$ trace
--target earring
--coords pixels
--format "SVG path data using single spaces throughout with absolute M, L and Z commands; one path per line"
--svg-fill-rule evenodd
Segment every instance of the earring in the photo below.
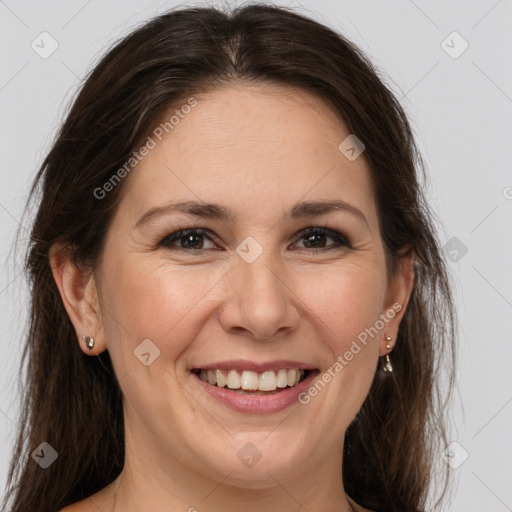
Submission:
M 86 347 L 87 345 L 88 349 L 92 349 L 94 346 L 94 339 L 95 338 L 83 335 L 82 334 L 82 338 L 86 343 Z
M 385 356 L 385 363 L 382 364 L 382 368 L 385 373 L 390 373 L 393 371 L 393 367 L 388 353 Z M 387 334 L 385 334 L 385 339 L 387 343 L 385 348 L 389 350 L 393 348 L 392 347 L 390 343 L 393 339 Z

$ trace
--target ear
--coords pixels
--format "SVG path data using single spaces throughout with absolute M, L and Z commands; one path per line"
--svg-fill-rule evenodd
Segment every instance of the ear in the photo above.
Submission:
M 413 247 L 409 245 L 399 252 L 399 259 L 395 275 L 390 280 L 388 283 L 383 313 L 389 318 L 388 322 L 384 330 L 382 338 L 379 347 L 379 354 L 384 355 L 390 352 L 386 347 L 387 342 L 384 338 L 385 333 L 391 337 L 390 345 L 393 347 L 396 342 L 400 323 L 405 313 L 414 285 L 415 280 L 414 263 L 414 251 Z
M 52 272 L 68 315 L 75 328 L 78 342 L 83 352 L 89 355 L 96 355 L 106 349 L 105 337 L 100 312 L 96 284 L 92 270 L 80 270 L 73 261 L 67 248 L 61 242 L 50 247 L 49 256 Z M 94 347 L 89 350 L 82 336 L 90 336 L 94 338 Z

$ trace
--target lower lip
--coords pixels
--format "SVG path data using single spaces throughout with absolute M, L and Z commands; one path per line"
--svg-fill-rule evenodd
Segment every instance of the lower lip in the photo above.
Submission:
M 311 371 L 305 379 L 294 387 L 284 389 L 275 393 L 267 395 L 257 395 L 253 396 L 240 394 L 232 390 L 215 386 L 204 381 L 195 373 L 192 374 L 202 389 L 212 397 L 233 410 L 241 413 L 252 414 L 269 414 L 281 411 L 295 403 L 298 403 L 298 396 L 309 387 L 312 381 L 318 373 L 317 371 Z

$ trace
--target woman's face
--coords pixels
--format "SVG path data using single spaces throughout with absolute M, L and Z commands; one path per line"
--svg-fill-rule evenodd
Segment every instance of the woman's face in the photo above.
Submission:
M 94 332 L 97 350 L 108 349 L 123 392 L 128 465 L 163 469 L 168 475 L 176 471 L 210 477 L 241 487 L 263 488 L 311 472 L 340 473 L 344 433 L 365 400 L 373 379 L 379 356 L 386 353 L 384 337 L 387 332 L 394 341 L 402 314 L 412 286 L 411 275 L 406 273 L 388 283 L 372 183 L 364 158 L 338 148 L 350 133 L 321 100 L 304 91 L 282 87 L 244 84 L 194 96 L 197 105 L 180 110 L 179 122 L 151 134 L 154 145 L 124 180 L 122 198 L 109 230 L 97 281 L 87 284 L 98 288 L 99 308 Z M 230 386 L 261 387 L 269 391 L 235 391 L 201 380 L 201 368 Z M 294 369 L 308 370 L 306 380 L 292 388 Z M 351 206 L 344 208 L 322 208 L 321 203 L 339 201 Z M 190 210 L 165 208 L 182 202 L 216 206 L 188 205 Z M 316 392 L 307 391 L 325 374 L 330 374 Z M 172 234 L 185 229 L 204 230 L 173 238 Z M 303 231 L 314 227 L 328 230 L 309 233 Z M 83 324 L 76 331 L 84 335 Z

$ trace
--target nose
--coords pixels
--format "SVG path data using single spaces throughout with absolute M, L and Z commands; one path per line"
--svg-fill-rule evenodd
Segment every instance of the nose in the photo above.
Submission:
M 220 315 L 220 321 L 223 328 L 228 333 L 248 336 L 258 340 L 274 339 L 292 331 L 297 327 L 300 316 L 296 306 L 299 302 L 293 291 L 293 286 L 287 277 L 286 270 L 276 258 L 266 257 L 264 251 L 262 255 L 250 264 L 240 258 L 236 260 L 232 269 L 226 277 L 225 288 L 226 299 Z

